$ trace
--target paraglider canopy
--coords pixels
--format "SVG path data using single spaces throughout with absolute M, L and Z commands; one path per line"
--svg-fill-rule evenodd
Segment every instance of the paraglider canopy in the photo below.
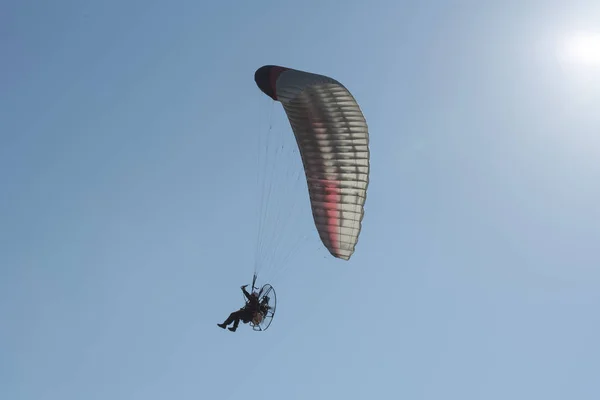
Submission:
M 277 100 L 276 87 L 276 82 L 280 74 L 288 69 L 288 68 L 272 65 L 265 65 L 257 70 L 255 73 L 255 81 L 260 90 L 268 96 L 272 98 L 273 100 Z
M 349 260 L 354 252 L 361 230 L 370 171 L 369 133 L 365 117 L 353 96 L 341 83 L 330 77 L 274 65 L 266 65 L 256 70 L 254 77 L 256 84 L 263 93 L 282 104 L 294 133 L 303 163 L 309 194 L 314 222 L 322 242 L 334 257 Z

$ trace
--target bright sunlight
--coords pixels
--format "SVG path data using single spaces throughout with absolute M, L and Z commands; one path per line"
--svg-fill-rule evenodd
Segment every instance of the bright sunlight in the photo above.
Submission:
M 557 47 L 557 55 L 562 66 L 569 72 L 588 75 L 600 76 L 600 33 L 584 32 L 578 32 L 569 35 L 560 40 Z

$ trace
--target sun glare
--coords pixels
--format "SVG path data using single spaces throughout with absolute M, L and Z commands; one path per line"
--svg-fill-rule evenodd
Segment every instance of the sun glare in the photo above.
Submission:
M 574 70 L 575 72 L 600 74 L 600 33 L 579 32 L 568 36 L 564 38 L 558 43 L 557 54 L 560 62 L 562 66 L 570 70 Z

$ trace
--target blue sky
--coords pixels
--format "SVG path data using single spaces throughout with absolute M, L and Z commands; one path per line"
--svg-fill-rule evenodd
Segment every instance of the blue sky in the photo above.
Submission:
M 466 2 L 330 1 L 279 2 L 117 1 L 4 1 L 0 3 L 0 313 L 0 398 L 14 400 L 224 399 L 245 396 L 267 399 L 600 399 L 600 272 L 600 162 L 600 73 L 559 62 L 555 46 L 570 32 L 598 29 L 600 7 L 593 2 L 509 1 Z M 243 304 L 239 286 L 250 281 L 254 267 L 259 187 L 257 183 L 257 142 L 273 106 L 273 126 L 284 141 L 292 138 L 279 104 L 274 104 L 255 87 L 253 72 L 263 64 L 276 64 L 333 76 L 351 89 L 365 113 L 371 132 L 371 178 L 363 230 L 355 254 L 349 263 L 334 259 L 319 245 L 301 183 L 280 189 L 280 208 L 298 201 L 293 230 L 281 242 L 293 245 L 293 237 L 307 237 L 304 246 L 273 281 L 279 300 L 276 318 L 268 332 L 256 333 L 244 326 L 234 334 L 215 325 Z

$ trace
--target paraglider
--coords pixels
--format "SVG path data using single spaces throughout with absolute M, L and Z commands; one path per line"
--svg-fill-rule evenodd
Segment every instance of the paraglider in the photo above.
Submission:
M 282 105 L 295 138 L 295 150 L 299 151 L 308 191 L 313 220 L 321 242 L 332 256 L 338 259 L 349 260 L 353 255 L 361 232 L 370 170 L 369 132 L 366 120 L 356 100 L 346 87 L 331 77 L 275 65 L 265 65 L 255 71 L 255 83 L 264 94 Z M 275 312 L 275 292 L 271 285 L 265 284 L 258 293 L 258 300 L 249 298 L 245 307 L 234 313 L 222 324 L 217 324 L 224 329 L 233 322 L 232 332 L 236 330 L 240 320 L 251 325 L 256 330 L 266 330 L 270 324 Z M 273 231 L 287 225 L 281 222 L 289 212 L 284 203 L 282 211 L 272 214 L 270 196 L 283 188 L 265 185 L 261 194 L 261 217 L 257 242 L 257 253 L 265 259 L 260 261 L 258 254 L 255 266 L 253 288 L 257 278 L 258 268 L 267 261 L 274 263 L 270 249 L 264 251 L 265 237 L 274 238 L 278 245 L 282 236 L 281 232 L 270 232 L 264 235 L 266 215 L 276 214 Z M 273 172 L 280 168 L 267 168 L 266 163 L 264 171 Z M 276 161 L 281 159 L 281 152 L 277 152 Z M 279 150 L 279 145 L 270 147 Z M 276 262 L 274 268 L 281 268 Z M 283 182 L 290 181 L 286 177 Z M 296 160 L 284 159 L 292 162 Z
M 233 326 L 228 328 L 232 332 L 236 331 L 241 320 L 245 324 L 250 323 L 253 330 L 260 331 L 266 330 L 269 326 L 275 313 L 276 302 L 275 291 L 269 284 L 263 286 L 260 291 L 256 292 L 253 284 L 252 294 L 246 290 L 247 284 L 240 287 L 247 301 L 245 305 L 237 311 L 232 312 L 224 322 L 217 325 L 223 329 L 227 328 L 229 324 L 233 323 Z
M 251 294 L 247 292 L 246 287 L 249 285 L 242 285 L 241 289 L 247 300 L 246 305 L 237 311 L 231 313 L 227 319 L 222 323 L 217 325 L 224 329 L 233 322 L 233 326 L 229 330 L 233 332 L 236 331 L 241 319 L 245 323 L 250 322 L 259 313 L 260 307 L 259 298 L 258 293 L 254 292 Z

